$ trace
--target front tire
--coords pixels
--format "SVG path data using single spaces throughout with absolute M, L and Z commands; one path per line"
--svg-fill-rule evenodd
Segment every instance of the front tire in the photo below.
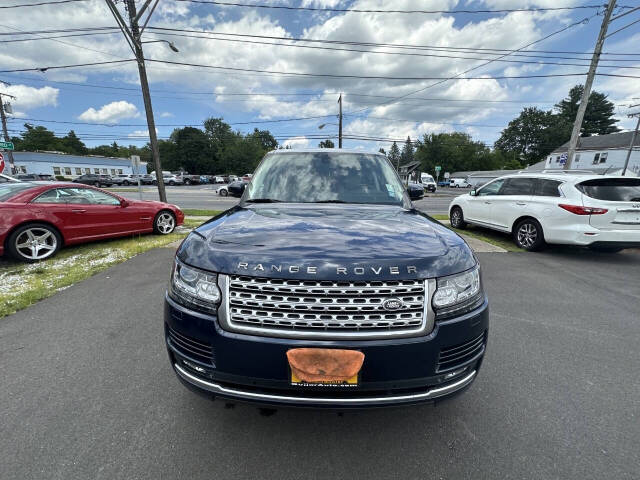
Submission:
M 461 208 L 456 206 L 457 207 L 453 207 L 450 213 L 450 223 L 453 228 L 458 229 L 462 229 L 466 228 L 467 224 L 464 220 L 464 216 Z
M 154 233 L 161 235 L 167 235 L 171 233 L 175 230 L 176 224 L 176 220 L 174 214 L 165 210 L 158 213 L 154 219 Z
M 11 256 L 18 260 L 30 263 L 38 262 L 54 256 L 62 244 L 62 239 L 58 231 L 47 224 L 35 223 L 19 226 L 9 237 L 7 242 L 8 250 Z
M 528 251 L 537 251 L 541 249 L 545 246 L 544 235 L 543 229 L 537 220 L 528 218 L 530 219 L 525 219 L 518 222 L 513 231 L 513 235 L 514 241 L 518 247 Z
M 187 179 L 187 180 L 184 181 L 184 184 L 188 186 L 189 185 L 191 185 L 191 181 Z
M 129 183 L 126 179 L 124 182 L 123 180 L 123 185 L 125 186 L 129 186 Z
M 223 189 L 219 191 L 219 195 L 224 197 L 228 196 L 228 191 L 225 189 Z

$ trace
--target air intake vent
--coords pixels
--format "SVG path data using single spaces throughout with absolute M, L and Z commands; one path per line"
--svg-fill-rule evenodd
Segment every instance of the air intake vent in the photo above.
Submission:
M 463 365 L 476 357 L 484 351 L 485 341 L 485 332 L 472 340 L 456 346 L 441 349 L 439 357 L 437 371 L 440 372 L 454 369 Z
M 169 340 L 172 346 L 179 352 L 191 359 L 210 365 L 214 363 L 213 353 L 213 349 L 210 344 L 192 338 L 178 332 L 170 327 L 168 327 Z

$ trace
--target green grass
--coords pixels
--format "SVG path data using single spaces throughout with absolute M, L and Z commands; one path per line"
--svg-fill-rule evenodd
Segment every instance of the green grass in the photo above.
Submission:
M 208 216 L 212 217 L 222 212 L 218 210 L 195 209 L 182 209 L 185 215 L 196 216 Z
M 447 215 L 443 214 L 437 214 L 433 215 L 429 215 L 433 218 L 437 220 L 449 220 L 449 218 Z
M 0 318 L 9 315 L 74 284 L 108 268 L 116 264 L 121 263 L 134 256 L 152 249 L 164 246 L 183 239 L 189 231 L 183 230 L 164 236 L 148 234 L 96 242 L 64 248 L 53 258 L 38 263 L 30 264 L 14 261 L 5 257 L 0 262 Z M 203 221 L 187 217 L 183 226 L 190 230 L 200 225 Z
M 458 234 L 470 236 L 505 249 L 510 252 L 524 252 L 526 251 L 516 246 L 510 234 L 498 232 L 493 230 L 468 225 L 465 229 L 456 229 L 449 227 Z

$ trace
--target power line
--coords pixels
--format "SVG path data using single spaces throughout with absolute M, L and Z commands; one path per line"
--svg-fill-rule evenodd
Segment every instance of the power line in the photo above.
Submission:
M 581 66 L 588 67 L 590 63 L 578 63 L 556 62 L 525 60 L 518 60 L 496 59 L 455 55 L 450 55 L 430 53 L 398 52 L 383 51 L 333 47 L 279 43 L 250 40 L 226 38 L 170 33 L 157 33 L 153 32 L 157 35 L 161 35 L 186 38 L 194 38 L 217 41 L 234 42 L 238 43 L 277 46 L 283 47 L 311 49 L 329 51 L 342 51 L 364 53 L 368 54 L 389 55 L 444 58 L 453 59 L 495 61 L 507 63 L 568 66 Z M 640 69 L 640 67 L 603 64 L 600 67 L 627 69 Z M 634 60 L 621 60 L 624 61 L 636 61 Z
M 37 71 L 44 72 L 48 70 L 61 69 L 74 68 L 92 66 L 97 66 L 113 64 L 118 64 L 126 62 L 135 62 L 135 59 L 126 59 L 122 60 L 111 61 L 97 62 L 93 62 L 80 64 L 62 65 L 56 66 L 38 67 L 18 69 L 4 70 L 0 70 L 0 73 L 7 73 L 22 72 Z
M 514 56 L 536 58 L 550 58 L 576 60 L 585 60 L 584 58 L 574 57 L 553 57 L 533 55 L 528 54 L 533 53 L 556 54 L 586 55 L 591 56 L 590 52 L 562 51 L 540 50 L 528 50 L 524 53 L 513 49 L 498 49 L 474 47 L 404 44 L 371 42 L 348 40 L 335 40 L 311 38 L 293 37 L 222 32 L 207 30 L 197 30 L 180 28 L 158 27 L 151 26 L 147 28 L 157 34 L 169 34 L 165 32 L 191 33 L 203 35 L 213 35 L 237 38 L 252 38 L 298 42 L 327 44 L 332 45 L 339 45 L 416 50 L 439 51 L 462 53 L 471 53 L 497 55 L 501 55 L 505 53 L 510 53 Z M 610 52 L 606 55 L 623 56 L 640 56 L 640 53 L 618 53 Z
M 301 6 L 297 7 L 289 6 L 266 4 L 251 4 L 235 2 L 223 2 L 212 0 L 177 0 L 175 1 L 200 4 L 207 4 L 219 6 L 245 7 L 249 8 L 272 9 L 295 11 L 313 11 L 326 12 L 345 13 L 349 12 L 356 13 L 385 13 L 418 14 L 485 14 L 500 13 L 523 12 L 565 11 L 584 9 L 599 9 L 602 5 L 592 5 L 557 7 L 535 7 L 525 8 L 503 9 L 465 10 L 467 9 L 447 10 L 385 10 L 338 8 L 314 7 Z M 624 6 L 622 8 L 632 8 Z
M 41 6 L 72 3 L 79 2 L 88 1 L 86 0 L 54 0 L 46 2 L 45 1 L 32 3 L 22 4 L 17 4 L 5 6 L 0 6 L 0 9 L 6 9 L 26 7 Z

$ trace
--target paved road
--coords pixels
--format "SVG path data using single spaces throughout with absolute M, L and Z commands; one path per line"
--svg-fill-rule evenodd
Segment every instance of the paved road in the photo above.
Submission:
M 168 201 L 183 208 L 190 209 L 202 209 L 225 210 L 236 204 L 238 200 L 232 197 L 221 197 L 215 193 L 212 186 L 173 187 L 167 186 L 166 188 Z M 430 194 L 423 199 L 415 202 L 416 207 L 430 214 L 446 214 L 448 210 L 448 206 L 452 198 L 457 195 L 465 192 L 465 190 L 451 189 L 440 189 L 436 195 Z M 157 200 L 158 196 L 157 191 L 152 187 L 144 187 L 143 199 L 148 200 Z M 118 192 L 118 194 L 127 198 L 138 199 L 139 197 L 137 192 Z
M 272 417 L 260 416 L 254 407 L 239 404 L 234 410 L 198 397 L 181 386 L 170 369 L 162 339 L 162 299 L 173 253 L 163 248 L 139 256 L 0 321 L 0 479 L 147 479 L 170 478 L 201 479 L 395 478 L 404 479 L 638 479 L 639 468 L 640 411 L 639 298 L 640 256 L 636 254 L 602 255 L 566 250 L 542 253 L 479 254 L 492 304 L 492 322 L 487 356 L 476 383 L 463 395 L 442 405 L 344 414 L 299 410 L 281 410 Z

